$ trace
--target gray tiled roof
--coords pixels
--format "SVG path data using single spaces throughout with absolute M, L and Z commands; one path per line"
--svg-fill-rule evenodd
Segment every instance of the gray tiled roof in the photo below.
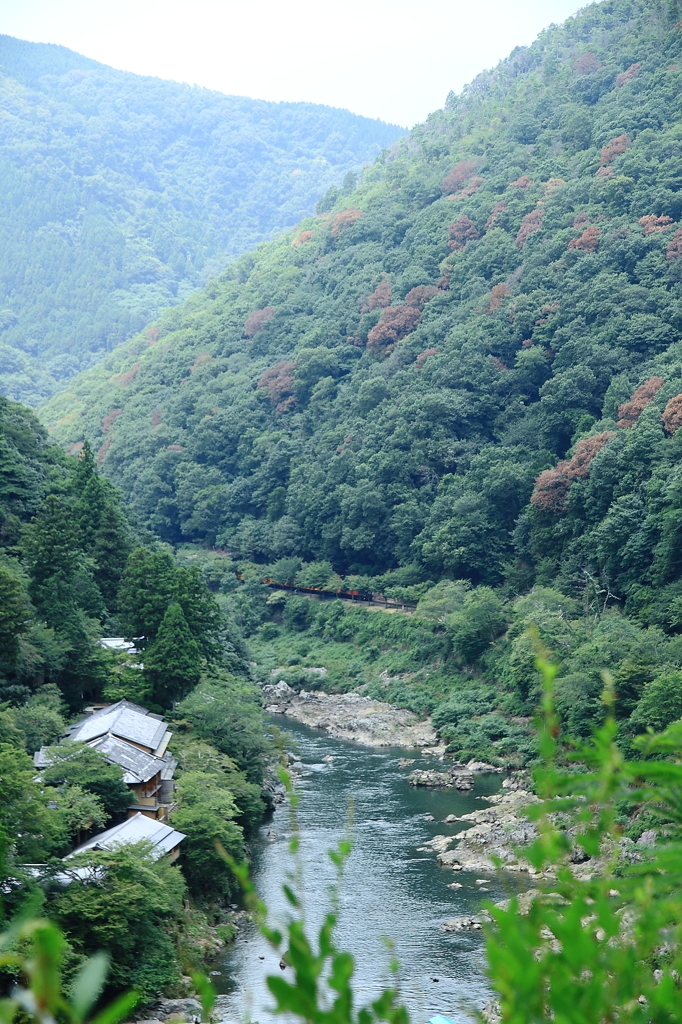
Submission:
M 71 727 L 67 738 L 74 741 L 90 742 L 95 739 L 110 733 L 120 738 L 147 748 L 153 753 L 158 750 L 167 731 L 167 725 L 159 717 L 152 715 L 145 709 L 125 700 L 121 701 L 96 711 Z
M 142 750 L 113 734 L 109 733 L 92 741 L 88 745 L 102 753 L 109 761 L 118 765 L 123 769 L 123 776 L 125 784 L 132 785 L 145 782 L 152 778 L 158 773 L 163 772 L 166 767 L 166 761 Z
M 89 850 L 111 850 L 119 846 L 147 840 L 153 844 L 152 856 L 156 859 L 171 851 L 185 839 L 185 835 L 175 830 L 171 826 L 148 817 L 139 812 L 131 818 L 93 837 L 73 850 L 64 860 L 68 861 L 71 857 Z

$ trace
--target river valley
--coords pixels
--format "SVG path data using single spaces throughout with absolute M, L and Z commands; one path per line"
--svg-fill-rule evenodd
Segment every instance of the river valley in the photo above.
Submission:
M 483 971 L 484 962 L 481 932 L 445 933 L 439 925 L 452 917 L 476 913 L 484 899 L 499 900 L 509 896 L 514 879 L 487 874 L 488 884 L 477 884 L 477 875 L 464 871 L 456 873 L 438 866 L 434 853 L 417 849 L 436 835 L 453 835 L 468 827 L 468 823 L 442 824 L 448 814 L 462 815 L 485 806 L 479 798 L 499 791 L 500 775 L 478 775 L 472 792 L 411 787 L 407 780 L 411 769 L 438 767 L 438 762 L 413 750 L 397 748 L 372 749 L 335 738 L 278 715 L 272 721 L 287 734 L 287 746 L 299 754 L 303 767 L 297 781 L 305 914 L 311 927 L 317 928 L 329 903 L 329 891 L 336 874 L 327 853 L 349 830 L 354 845 L 341 884 L 338 945 L 353 952 L 356 962 L 356 999 L 361 1005 L 376 997 L 387 976 L 390 957 L 383 938 L 391 939 L 401 967 L 401 992 L 414 1024 L 422 1024 L 437 1012 L 462 1021 L 491 997 Z M 243 926 L 235 943 L 224 951 L 215 967 L 221 972 L 213 978 L 220 993 L 217 1007 L 223 1020 L 273 1021 L 266 1008 L 273 1004 L 265 983 L 267 974 L 280 974 L 279 959 L 251 924 Z M 287 848 L 293 825 L 286 804 L 267 822 L 254 846 L 252 867 L 257 890 L 270 909 L 271 921 L 285 921 L 288 908 L 280 887 L 295 868 Z M 413 762 L 400 766 L 403 757 Z

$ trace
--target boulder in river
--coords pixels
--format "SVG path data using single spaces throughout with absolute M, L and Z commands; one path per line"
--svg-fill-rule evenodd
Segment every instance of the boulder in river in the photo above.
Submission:
M 366 746 L 421 748 L 435 742 L 436 734 L 429 720 L 421 721 L 413 713 L 356 693 L 330 694 L 320 691 L 295 691 L 281 680 L 276 683 L 264 685 L 262 691 L 265 710 L 270 713 L 285 715 L 308 726 L 325 730 L 334 738 L 353 741 Z
M 474 776 L 464 765 L 454 765 L 446 772 L 424 769 L 416 769 L 410 773 L 408 780 L 412 786 L 419 786 L 449 788 L 454 788 L 465 791 L 472 789 L 474 784 Z

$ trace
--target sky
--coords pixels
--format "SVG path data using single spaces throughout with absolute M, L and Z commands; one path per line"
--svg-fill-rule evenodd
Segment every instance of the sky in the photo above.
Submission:
M 563 20 L 585 4 L 577 0 L 306 0 L 75 0 L 0 0 L 0 33 L 33 41 L 58 43 L 118 69 L 195 84 L 230 94 L 270 100 L 308 101 L 346 108 L 356 113 L 409 127 L 423 120 L 429 112 L 442 106 L 450 89 L 457 92 L 481 70 L 493 66 L 517 45 L 528 45 L 545 26 Z

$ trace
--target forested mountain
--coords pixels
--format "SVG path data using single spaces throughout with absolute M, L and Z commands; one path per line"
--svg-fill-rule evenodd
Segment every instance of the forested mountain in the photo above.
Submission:
M 166 307 L 182 300 L 235 257 L 312 212 L 319 197 L 396 139 L 403 130 L 341 110 L 313 104 L 264 102 L 117 71 L 64 48 L 0 36 L 0 390 L 11 397 L 34 405 L 144 326 Z
M 678 5 L 647 0 L 606 0 L 546 32 L 467 88 L 364 172 L 359 188 L 293 231 L 241 258 L 199 296 L 176 308 L 49 404 L 44 414 L 55 436 L 73 445 L 90 438 L 103 470 L 120 485 L 140 517 L 168 541 L 222 546 L 239 559 L 282 574 L 353 575 L 356 587 L 408 588 L 416 598 L 441 578 L 468 581 L 443 607 L 454 618 L 450 638 L 463 664 L 484 664 L 491 641 L 508 630 L 503 662 L 487 678 L 506 678 L 526 710 L 534 704 L 532 656 L 524 630 L 530 621 L 544 623 L 546 641 L 558 655 L 578 658 L 567 669 L 566 702 L 580 731 L 598 711 L 600 678 L 579 668 L 596 662 L 630 674 L 630 711 L 663 663 L 677 672 L 682 658 L 664 637 L 682 629 L 680 453 L 682 413 L 682 14 Z M 517 608 L 506 603 L 535 586 L 543 589 Z

